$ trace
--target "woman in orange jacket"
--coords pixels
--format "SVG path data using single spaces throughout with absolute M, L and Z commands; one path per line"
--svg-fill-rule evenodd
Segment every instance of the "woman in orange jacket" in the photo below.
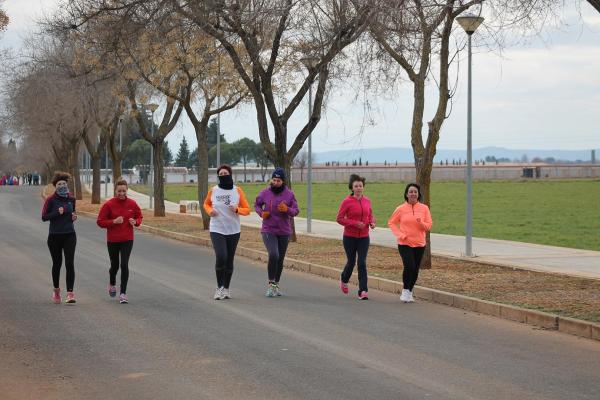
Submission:
M 229 299 L 231 297 L 229 289 L 234 267 L 234 258 L 241 231 L 239 215 L 250 215 L 250 207 L 242 189 L 234 185 L 231 166 L 225 164 L 218 167 L 217 171 L 218 179 L 218 185 L 210 189 L 204 201 L 204 209 L 211 216 L 209 231 L 216 258 L 215 266 L 217 282 L 217 286 L 214 297 L 215 300 Z
M 432 226 L 432 219 L 428 206 L 420 202 L 422 199 L 420 186 L 414 183 L 409 183 L 406 187 L 404 193 L 405 202 L 396 208 L 389 220 L 388 224 L 394 234 L 397 238 L 398 245 L 398 249 L 404 265 L 403 276 L 403 289 L 399 300 L 405 302 L 414 302 L 414 300 L 412 292 L 417 280 L 421 261 L 423 256 L 426 244 L 426 232 L 430 231 Z

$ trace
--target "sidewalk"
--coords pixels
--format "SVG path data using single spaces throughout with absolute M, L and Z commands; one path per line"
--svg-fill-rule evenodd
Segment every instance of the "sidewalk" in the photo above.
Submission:
M 544 272 L 557 273 L 590 278 L 600 279 L 600 252 L 501 240 L 477 238 L 473 238 L 472 246 L 476 257 L 470 258 L 474 261 Z M 441 234 L 431 234 L 431 242 L 433 254 L 443 256 L 464 258 L 465 237 Z M 334 222 L 312 219 L 312 236 L 333 239 L 341 239 L 342 227 Z M 380 226 L 371 232 L 371 243 L 387 247 L 396 247 L 396 240 L 388 227 Z M 130 190 L 128 195 L 137 202 L 143 210 L 149 208 L 149 196 Z M 253 212 L 250 216 L 241 217 L 242 224 L 251 227 L 260 227 L 261 219 Z M 295 218 L 296 232 L 300 234 L 306 234 L 306 218 Z M 165 200 L 166 211 L 170 213 L 179 213 L 179 205 Z M 113 193 L 112 184 L 108 184 L 108 193 Z M 189 214 L 199 218 L 201 214 Z M 104 186 L 100 194 L 104 197 Z

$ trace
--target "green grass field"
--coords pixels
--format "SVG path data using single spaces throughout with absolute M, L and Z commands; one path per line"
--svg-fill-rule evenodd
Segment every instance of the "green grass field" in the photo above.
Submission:
M 566 181 L 475 182 L 473 192 L 473 236 L 585 249 L 600 250 L 600 180 L 564 180 Z M 464 235 L 465 215 L 465 184 L 461 182 L 433 182 L 432 187 L 432 200 L 433 232 L 455 235 Z M 367 183 L 365 194 L 372 200 L 378 226 L 387 225 L 387 219 L 397 205 L 403 202 L 404 183 Z M 339 204 L 348 193 L 347 184 L 313 184 L 313 219 L 335 220 Z M 196 199 L 196 184 L 172 184 L 166 186 L 166 198 L 173 202 Z M 301 208 L 301 216 L 305 215 L 303 209 L 306 203 L 306 184 L 295 184 L 293 188 Z M 243 188 L 250 203 L 266 184 L 243 184 Z M 146 188 L 139 186 L 131 186 L 135 190 L 146 192 Z

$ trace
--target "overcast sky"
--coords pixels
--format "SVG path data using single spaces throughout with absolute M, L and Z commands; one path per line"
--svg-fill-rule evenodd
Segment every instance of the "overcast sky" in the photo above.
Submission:
M 572 5 L 563 11 L 563 19 L 568 23 L 559 29 L 547 29 L 540 39 L 532 40 L 531 44 L 512 47 L 505 50 L 502 55 L 482 49 L 476 50 L 473 57 L 473 147 L 498 146 L 516 149 L 600 149 L 600 14 L 585 2 L 579 8 L 573 5 L 575 0 L 566 0 Z M 370 117 L 376 123 L 365 127 L 364 107 L 361 103 L 352 101 L 353 95 L 337 90 L 329 100 L 322 120 L 313 134 L 313 151 L 386 147 L 410 147 L 411 103 L 411 89 L 407 85 L 393 100 L 375 99 Z M 4 7 L 12 21 L 0 42 L 0 46 L 19 48 L 22 37 L 35 28 L 35 19 L 55 8 L 57 0 L 5 0 Z M 466 147 L 466 121 L 467 69 L 463 60 L 451 115 L 444 124 L 438 148 L 449 149 L 461 149 Z M 245 136 L 258 140 L 254 110 L 248 105 L 241 109 L 222 114 L 222 131 L 230 142 Z M 175 152 L 184 134 L 193 148 L 196 142 L 193 130 L 186 117 L 182 117 L 183 121 L 167 139 Z M 295 136 L 307 114 L 306 107 L 297 111 L 297 117 L 289 124 L 290 137 Z

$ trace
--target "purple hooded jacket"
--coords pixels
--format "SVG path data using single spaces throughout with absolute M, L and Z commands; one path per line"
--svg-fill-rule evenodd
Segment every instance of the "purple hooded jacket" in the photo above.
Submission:
M 255 210 L 261 218 L 264 211 L 270 211 L 270 217 L 262 221 L 261 233 L 268 233 L 278 235 L 291 235 L 290 218 L 298 215 L 299 211 L 297 202 L 293 192 L 286 186 L 281 193 L 276 194 L 269 188 L 262 190 L 256 198 L 254 205 Z M 287 213 L 281 213 L 278 209 L 278 205 L 283 201 L 288 207 Z

